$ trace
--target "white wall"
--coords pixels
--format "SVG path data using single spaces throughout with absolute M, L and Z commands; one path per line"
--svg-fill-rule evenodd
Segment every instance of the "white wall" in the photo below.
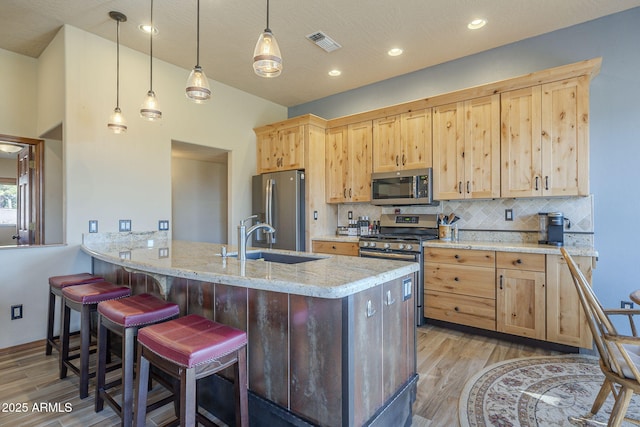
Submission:
M 227 197 L 227 164 L 177 158 L 173 157 L 172 162 L 172 236 L 174 240 L 183 240 L 216 243 L 227 243 L 227 212 L 228 208 Z
M 38 61 L 0 50 L 0 93 L 12 95 L 0 98 L 0 133 L 36 137 L 63 123 L 64 203 L 67 246 L 0 249 L 0 263 L 3 275 L 0 286 L 0 349 L 44 338 L 46 319 L 48 276 L 91 270 L 90 258 L 80 251 L 82 233 L 87 231 L 89 220 L 98 219 L 100 232 L 117 231 L 118 219 L 132 219 L 133 231 L 156 230 L 158 219 L 171 219 L 171 139 L 229 150 L 229 194 L 234 195 L 228 207 L 229 224 L 227 233 L 234 241 L 233 224 L 250 214 L 251 175 L 256 171 L 254 127 L 285 119 L 287 115 L 286 108 L 211 80 L 213 99 L 206 105 L 191 104 L 184 95 L 184 87 L 189 71 L 160 61 L 154 61 L 154 88 L 159 98 L 164 117 L 160 123 L 145 122 L 138 117 L 138 109 L 148 88 L 148 56 L 121 47 L 121 107 L 129 123 L 129 131 L 123 135 L 112 135 L 105 125 L 115 105 L 115 44 L 70 26 L 65 26 Z M 14 304 L 24 304 L 24 319 L 9 321 L 10 307 Z M 35 107 L 39 117 L 32 116 Z M 37 94 L 38 106 L 33 104 Z

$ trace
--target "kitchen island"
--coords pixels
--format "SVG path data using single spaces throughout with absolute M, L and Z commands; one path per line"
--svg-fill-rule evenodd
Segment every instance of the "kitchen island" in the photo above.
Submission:
M 246 331 L 248 335 L 248 384 L 250 392 L 250 421 L 252 426 L 297 425 L 347 426 L 370 425 L 410 425 L 417 380 L 414 315 L 417 263 L 368 259 L 344 256 L 324 256 L 282 251 L 267 251 L 281 255 L 307 258 L 290 258 L 285 261 L 306 261 L 293 264 L 255 260 L 240 261 L 232 256 L 221 256 L 223 245 L 170 240 L 157 233 L 114 233 L 106 236 L 86 236 L 82 248 L 93 260 L 93 272 L 112 282 L 130 286 L 134 294 L 148 292 L 180 304 L 181 315 L 195 313 Z M 226 423 L 232 423 L 231 370 L 198 385 L 199 402 Z M 234 247 L 227 247 L 228 255 L 233 255 Z

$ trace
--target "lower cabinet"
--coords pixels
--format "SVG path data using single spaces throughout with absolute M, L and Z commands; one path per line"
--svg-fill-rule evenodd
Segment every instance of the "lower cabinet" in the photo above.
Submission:
M 328 240 L 314 240 L 312 243 L 312 252 L 317 253 L 322 253 L 329 254 L 338 255 L 359 256 L 359 246 L 358 242 L 340 242 Z
M 546 336 L 545 266 L 545 255 L 539 254 L 529 254 L 496 252 L 496 281 L 497 331 L 537 339 L 544 340 Z
M 572 279 L 562 256 L 511 252 L 434 248 L 425 248 L 425 317 L 463 325 L 577 347 L 592 348 L 592 337 Z M 591 257 L 574 256 L 586 278 L 590 281 L 593 266 Z

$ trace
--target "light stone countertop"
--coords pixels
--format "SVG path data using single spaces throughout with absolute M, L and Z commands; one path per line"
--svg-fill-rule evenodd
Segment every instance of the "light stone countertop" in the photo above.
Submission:
M 469 249 L 527 253 L 538 254 L 553 254 L 560 255 L 559 247 L 534 243 L 503 242 L 481 241 L 465 241 L 451 242 L 439 240 L 430 240 L 423 243 L 423 247 L 436 248 Z M 571 256 L 582 256 L 597 257 L 598 253 L 593 247 L 583 246 L 564 246 Z
M 326 235 L 322 236 L 311 237 L 311 241 L 331 241 L 338 242 L 355 243 L 359 243 L 359 236 L 334 235 Z
M 418 263 L 334 255 L 316 254 L 274 250 L 270 252 L 312 256 L 320 259 L 297 264 L 286 264 L 254 260 L 240 261 L 233 257 L 224 257 L 220 255 L 222 247 L 226 245 L 153 238 L 143 239 L 90 239 L 85 237 L 82 250 L 94 258 L 132 270 L 151 273 L 153 275 L 163 275 L 292 294 L 333 299 L 345 297 L 415 272 L 419 269 Z M 234 253 L 237 249 L 228 245 L 228 254 Z M 257 248 L 248 248 L 247 252 L 261 250 Z

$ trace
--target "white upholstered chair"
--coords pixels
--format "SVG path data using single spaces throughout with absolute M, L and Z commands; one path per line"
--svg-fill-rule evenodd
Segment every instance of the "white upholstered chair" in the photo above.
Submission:
M 608 422 L 608 426 L 619 426 L 623 421 L 633 393 L 640 393 L 640 342 L 634 322 L 633 315 L 640 315 L 640 310 L 626 309 L 603 309 L 591 287 L 575 262 L 564 248 L 560 248 L 569 268 L 588 321 L 600 359 L 600 367 L 606 377 L 590 412 L 594 415 L 599 411 L 610 392 L 615 396 L 615 403 Z M 623 335 L 618 333 L 610 318 L 612 316 L 626 316 L 629 320 L 631 335 Z M 637 423 L 639 422 L 635 420 L 628 420 Z

